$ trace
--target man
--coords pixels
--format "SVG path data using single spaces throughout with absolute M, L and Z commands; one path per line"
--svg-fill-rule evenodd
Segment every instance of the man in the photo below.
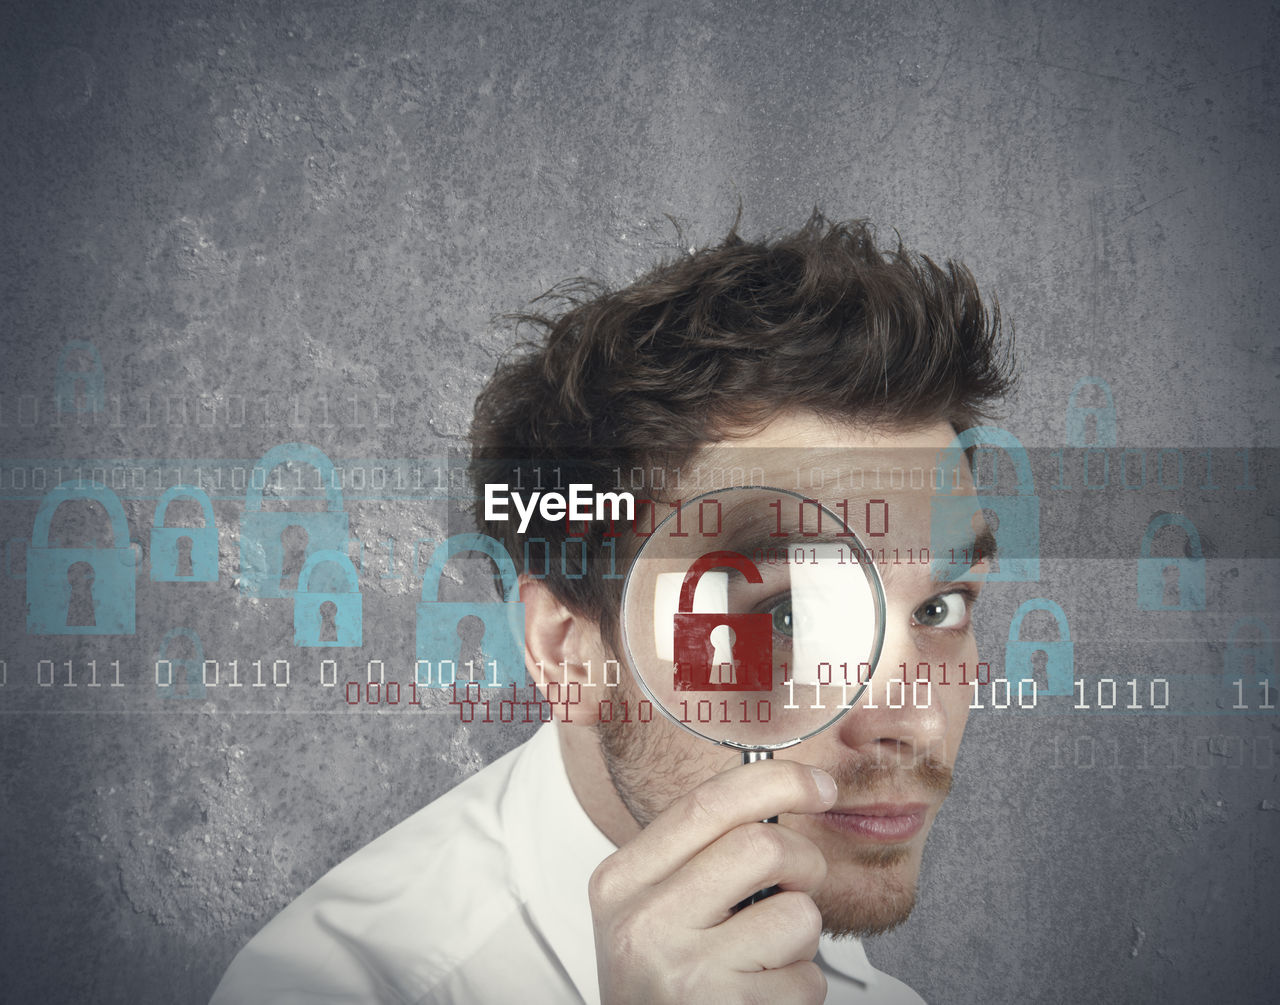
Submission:
M 749 243 L 733 232 L 719 245 L 683 256 L 617 291 L 576 284 L 559 313 L 523 316 L 543 334 L 538 346 L 500 368 L 478 400 L 472 433 L 475 492 L 558 469 L 564 481 L 613 488 L 624 472 L 642 471 L 652 508 L 673 507 L 693 473 L 750 471 L 750 483 L 783 487 L 808 475 L 805 491 L 868 535 L 885 584 L 885 628 L 879 669 L 857 705 L 830 728 L 769 760 L 748 764 L 658 716 L 617 716 L 614 708 L 639 709 L 645 696 L 625 669 L 613 683 L 600 680 L 607 660 L 622 666 L 619 560 L 633 556 L 644 516 L 622 537 L 601 521 L 575 527 L 535 514 L 523 529 L 491 512 L 481 526 L 522 563 L 531 555 L 590 555 L 585 564 L 550 561 L 521 569 L 527 670 L 547 695 L 576 696 L 555 706 L 560 720 L 339 865 L 267 926 L 236 958 L 213 1002 L 916 1002 L 914 991 L 871 967 L 856 938 L 900 924 L 912 908 L 924 841 L 948 788 L 968 709 L 978 658 L 970 618 L 992 544 L 980 520 L 971 540 L 929 541 L 935 495 L 974 493 L 966 466 L 917 480 L 1011 383 L 996 313 L 985 310 L 968 271 L 898 251 L 882 254 L 862 224 L 832 225 L 816 213 L 797 233 Z M 744 906 L 751 893 L 770 887 L 779 892 Z M 561 548 L 575 534 L 586 544 Z

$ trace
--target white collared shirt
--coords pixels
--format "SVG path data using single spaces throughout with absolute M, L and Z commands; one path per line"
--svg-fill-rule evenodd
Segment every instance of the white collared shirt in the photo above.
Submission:
M 593 930 L 587 895 L 588 880 L 595 867 L 617 848 L 594 825 L 573 794 L 564 768 L 555 724 L 546 724 L 531 738 L 340 863 L 267 924 L 237 955 L 214 994 L 211 1005 L 342 1003 L 537 1005 L 560 1002 L 599 1005 Z M 872 968 L 859 941 L 822 938 L 818 960 L 830 984 L 826 1002 L 868 1005 L 923 1005 L 920 997 L 903 983 Z

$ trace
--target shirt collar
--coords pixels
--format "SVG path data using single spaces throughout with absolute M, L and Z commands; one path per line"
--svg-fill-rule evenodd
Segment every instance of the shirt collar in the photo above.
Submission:
M 836 938 L 823 934 L 819 947 L 820 963 L 830 969 L 861 984 L 868 989 L 874 988 L 879 972 L 871 965 L 861 941 L 854 937 Z
M 557 725 L 549 723 L 541 727 L 529 741 L 527 753 L 513 771 L 500 805 L 506 847 L 511 851 L 515 887 L 540 934 L 556 956 L 587 1005 L 600 1005 L 593 926 L 587 892 L 589 878 L 597 865 L 616 850 L 616 846 L 595 826 L 572 791 L 561 755 Z

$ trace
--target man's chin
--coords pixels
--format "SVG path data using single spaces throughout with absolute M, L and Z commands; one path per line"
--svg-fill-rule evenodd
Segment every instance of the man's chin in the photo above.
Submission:
M 822 915 L 824 931 L 827 935 L 865 937 L 884 933 L 902 924 L 909 916 L 915 904 L 919 862 L 918 854 L 908 845 L 886 845 L 843 849 L 838 862 L 830 861 L 826 884 L 813 897 Z

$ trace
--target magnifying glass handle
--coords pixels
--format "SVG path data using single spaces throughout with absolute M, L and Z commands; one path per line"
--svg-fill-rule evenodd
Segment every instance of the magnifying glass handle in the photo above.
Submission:
M 745 907 L 758 902 L 778 892 L 780 887 L 770 886 L 751 895 L 735 905 L 733 909 L 735 913 Z M 749 764 L 758 761 L 769 760 L 773 758 L 772 750 L 749 750 L 742 753 L 743 764 Z M 767 819 L 763 822 L 777 824 L 779 818 L 774 816 Z

